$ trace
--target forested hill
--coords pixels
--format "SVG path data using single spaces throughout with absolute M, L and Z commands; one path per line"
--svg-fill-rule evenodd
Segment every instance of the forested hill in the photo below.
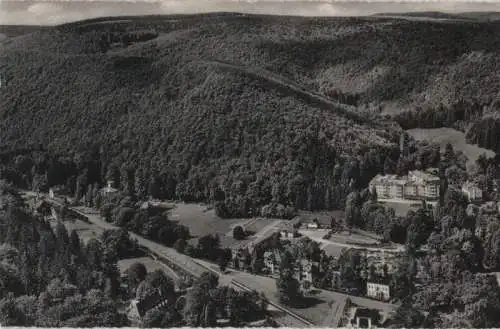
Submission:
M 386 155 L 396 153 L 400 129 L 367 109 L 413 108 L 426 102 L 430 105 L 453 102 L 457 92 L 469 101 L 492 102 L 498 89 L 496 77 L 500 34 L 494 23 L 454 24 L 426 23 L 380 18 L 307 18 L 212 14 L 165 17 L 131 17 L 85 21 L 42 30 L 3 40 L 0 64 L 6 80 L 0 91 L 0 136 L 5 151 L 46 148 L 50 151 L 17 157 L 4 167 L 3 174 L 22 184 L 43 186 L 64 183 L 80 197 L 88 185 L 111 178 L 121 187 L 141 195 L 148 189 L 150 194 L 187 200 L 220 201 L 231 215 L 249 215 L 267 203 L 291 204 L 300 208 L 317 209 L 342 206 L 345 195 L 354 187 L 361 187 L 382 168 Z M 358 114 L 345 106 L 335 105 L 336 101 L 358 106 Z

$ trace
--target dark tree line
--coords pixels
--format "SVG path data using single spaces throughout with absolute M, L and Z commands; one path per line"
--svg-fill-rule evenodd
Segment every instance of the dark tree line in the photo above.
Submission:
M 461 99 L 450 105 L 441 104 L 435 108 L 428 107 L 424 108 L 418 107 L 415 110 L 402 112 L 395 117 L 395 119 L 404 129 L 423 128 L 432 128 L 451 127 L 463 131 L 466 129 L 466 125 L 460 123 L 466 123 L 473 122 L 482 118 L 486 106 L 487 105 L 477 100 L 473 101 Z

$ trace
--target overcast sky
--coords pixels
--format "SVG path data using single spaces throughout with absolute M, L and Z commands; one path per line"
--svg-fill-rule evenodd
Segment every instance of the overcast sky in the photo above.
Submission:
M 391 2 L 379 0 L 371 1 L 352 1 L 292 0 L 180 0 L 94 1 L 85 0 L 75 1 L 70 0 L 62 1 L 42 1 L 0 0 L 0 24 L 33 25 L 52 25 L 89 18 L 104 16 L 137 15 L 148 14 L 175 14 L 223 11 L 287 15 L 316 16 L 344 16 L 367 15 L 383 12 L 434 11 L 453 12 L 486 11 L 500 11 L 500 0 L 490 0 L 481 2 L 470 0 L 415 1 L 399 2 Z

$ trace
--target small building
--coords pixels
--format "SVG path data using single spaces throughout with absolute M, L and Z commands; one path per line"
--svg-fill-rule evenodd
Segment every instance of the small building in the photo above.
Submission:
M 476 237 L 482 241 L 485 241 L 486 236 L 490 222 L 491 219 L 487 217 L 481 216 L 480 215 L 476 221 L 475 229 L 474 233 Z
M 318 229 L 319 227 L 318 223 L 316 222 L 312 222 L 314 223 L 308 223 L 307 226 L 308 229 Z
M 491 215 L 496 215 L 498 212 L 497 205 L 495 202 L 491 201 L 490 202 L 486 202 L 480 205 L 479 210 L 479 211 L 482 215 L 486 214 Z
M 267 232 L 262 235 L 258 237 L 248 245 L 248 249 L 250 253 L 251 255 L 255 249 L 262 245 L 263 245 L 273 238 L 278 232 L 277 232 L 273 230 L 268 230 Z
M 483 200 L 482 199 L 482 191 L 477 185 L 470 182 L 466 182 L 466 183 L 462 185 L 462 191 L 467 197 L 470 202 Z
M 295 268 L 295 275 L 296 279 L 300 282 L 301 289 L 304 291 L 307 291 L 311 289 L 313 280 L 312 279 L 312 267 L 313 263 L 309 260 L 305 259 L 302 259 L 296 263 Z
M 112 187 L 113 183 L 113 181 L 108 181 L 107 184 L 107 186 L 101 189 L 100 192 L 103 197 L 110 197 L 114 195 L 118 192 L 118 189 Z
M 249 266 L 250 262 L 250 260 L 249 260 L 251 256 L 248 250 L 249 249 L 238 247 L 237 250 L 233 250 L 234 257 L 233 258 L 233 266 L 235 269 L 242 270 L 247 270 Z
M 273 251 L 268 251 L 264 252 L 264 266 L 268 269 L 270 274 L 274 275 L 275 274 L 279 274 L 279 270 L 281 263 L 281 255 L 279 251 L 277 250 L 271 250 Z
M 330 273 L 332 273 L 331 275 L 332 279 L 331 284 L 332 289 L 338 289 L 340 288 L 342 284 L 340 271 L 336 270 L 335 270 Z
M 388 284 L 379 283 L 371 282 L 367 282 L 367 296 L 370 297 L 380 300 L 384 301 L 388 301 L 390 298 L 390 288 Z
M 379 325 L 380 321 L 380 314 L 378 310 L 358 307 L 353 307 L 355 308 L 350 309 L 350 313 L 348 327 L 361 328 L 365 328 L 369 329 L 374 328 Z
M 476 205 L 469 203 L 466 209 L 466 212 L 467 216 L 472 217 L 476 217 L 479 213 L 480 207 Z
M 280 233 L 280 237 L 283 239 L 292 239 L 296 237 L 297 237 L 297 232 L 295 231 L 286 230 L 282 230 Z
M 174 298 L 174 296 L 163 296 L 160 290 L 154 290 L 147 295 L 147 297 L 141 300 L 135 299 L 132 300 L 127 314 L 129 320 L 135 323 L 141 323 L 144 316 L 147 312 L 151 310 L 165 308 L 168 304 L 170 298 Z
M 50 217 L 51 211 L 52 211 L 52 207 L 48 202 L 44 200 L 39 200 L 41 201 L 36 202 L 34 209 L 35 214 L 38 214 L 44 217 L 45 218 Z

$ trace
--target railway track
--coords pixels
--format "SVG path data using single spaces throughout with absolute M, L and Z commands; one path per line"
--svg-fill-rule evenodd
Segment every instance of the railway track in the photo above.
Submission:
M 279 304 L 273 302 L 267 299 L 267 303 L 277 309 L 285 313 L 296 320 L 297 320 L 301 323 L 311 327 L 316 325 L 303 317 L 288 309 L 279 305 Z M 252 289 L 232 278 L 231 283 L 231 284 L 240 289 L 246 291 L 250 292 L 253 291 Z M 212 272 L 218 276 L 221 276 L 221 273 L 201 263 L 197 263 L 201 266 Z M 283 326 L 287 326 L 289 325 L 285 325 Z
M 141 249 L 149 255 L 154 257 L 155 261 L 162 263 L 173 270 L 178 270 L 194 278 L 198 278 L 200 274 L 193 271 L 188 267 L 182 265 L 180 261 L 172 258 L 164 253 L 161 253 L 153 251 L 146 245 L 140 242 L 147 240 L 142 237 L 129 231 L 132 237 L 136 238 L 141 246 Z M 267 303 L 277 309 L 285 313 L 292 318 L 302 324 L 311 327 L 315 324 L 292 311 L 271 301 L 267 300 Z M 230 284 L 240 289 L 247 291 L 253 291 L 252 289 L 243 284 L 232 279 Z M 93 224 L 93 221 L 88 214 L 73 208 L 68 208 L 68 210 L 85 217 Z M 196 265 L 216 274 L 219 278 L 222 274 L 213 269 L 193 260 Z M 49 202 L 60 207 L 62 204 L 58 201 L 48 199 Z M 277 321 L 280 325 L 289 327 L 291 325 L 285 324 L 281 324 L 280 321 Z M 115 228 L 111 224 L 107 223 L 107 226 Z

